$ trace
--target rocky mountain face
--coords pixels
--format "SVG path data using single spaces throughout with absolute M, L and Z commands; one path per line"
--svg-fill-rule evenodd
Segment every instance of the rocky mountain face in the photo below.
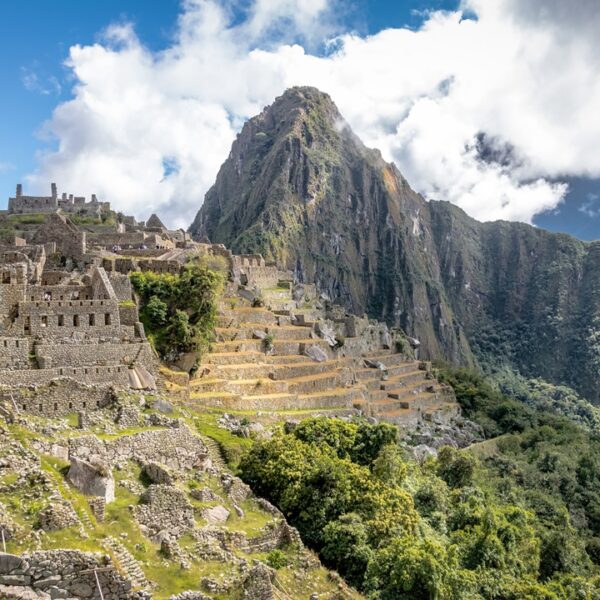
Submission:
M 600 402 L 600 251 L 600 243 L 585 243 L 565 235 L 553 234 L 520 223 L 478 223 L 452 204 L 425 200 L 413 191 L 395 166 L 385 162 L 378 151 L 366 148 L 345 122 L 330 97 L 313 88 L 291 88 L 243 127 L 190 229 L 194 237 L 223 243 L 238 253 L 259 252 L 293 270 L 300 281 L 315 282 L 320 290 L 355 313 L 381 318 L 420 340 L 424 355 L 469 365 L 477 360 L 507 362 L 527 376 L 539 376 L 574 387 L 592 401 Z

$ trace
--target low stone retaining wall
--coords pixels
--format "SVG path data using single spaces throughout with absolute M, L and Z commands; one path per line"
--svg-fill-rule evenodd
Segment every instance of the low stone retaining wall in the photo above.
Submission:
M 105 600 L 127 600 L 134 597 L 131 591 L 131 582 L 118 573 L 108 557 L 71 550 L 57 550 L 55 551 L 42 551 L 20 556 L 0 553 L 0 598 L 18 598 L 20 591 L 34 590 L 46 594 L 31 597 L 44 598 L 61 598 L 68 597 L 82 599 L 99 598 L 97 577 Z

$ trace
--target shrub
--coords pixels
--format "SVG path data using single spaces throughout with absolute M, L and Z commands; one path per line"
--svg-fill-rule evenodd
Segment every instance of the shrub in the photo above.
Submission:
M 275 549 L 267 554 L 266 561 L 269 566 L 274 569 L 278 570 L 288 565 L 288 558 L 282 550 L 278 549 Z
M 263 338 L 262 342 L 262 346 L 267 353 L 273 349 L 273 344 L 274 340 L 273 335 L 269 334 L 268 334 Z

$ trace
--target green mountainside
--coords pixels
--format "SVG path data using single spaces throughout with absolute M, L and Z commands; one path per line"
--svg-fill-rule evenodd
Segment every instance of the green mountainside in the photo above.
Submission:
M 448 202 L 426 201 L 412 190 L 395 166 L 385 162 L 378 151 L 366 148 L 350 129 L 329 96 L 313 88 L 291 88 L 243 127 L 190 229 L 196 239 L 207 237 L 214 243 L 224 243 L 235 252 L 259 252 L 293 269 L 298 279 L 317 283 L 320 290 L 355 313 L 381 318 L 419 339 L 424 355 L 460 364 L 506 365 L 524 375 L 571 386 L 592 402 L 600 402 L 600 337 L 600 243 L 584 243 L 569 236 L 549 233 L 521 223 L 479 223 Z

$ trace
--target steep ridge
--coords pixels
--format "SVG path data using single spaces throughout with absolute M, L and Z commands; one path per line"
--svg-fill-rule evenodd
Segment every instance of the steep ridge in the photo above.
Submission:
M 549 233 L 520 223 L 479 223 L 448 202 L 426 201 L 413 191 L 395 166 L 385 162 L 378 151 L 367 149 L 350 129 L 329 97 L 313 88 L 291 88 L 243 127 L 190 229 L 192 236 L 226 244 L 235 252 L 258 252 L 292 270 L 297 280 L 316 283 L 318 289 L 353 312 L 379 318 L 419 339 L 424 357 L 444 359 L 468 365 L 477 359 L 496 364 L 507 363 L 528 376 L 541 376 L 552 382 L 571 385 L 591 401 L 600 402 L 600 280 L 599 243 L 584 243 L 569 236 Z

